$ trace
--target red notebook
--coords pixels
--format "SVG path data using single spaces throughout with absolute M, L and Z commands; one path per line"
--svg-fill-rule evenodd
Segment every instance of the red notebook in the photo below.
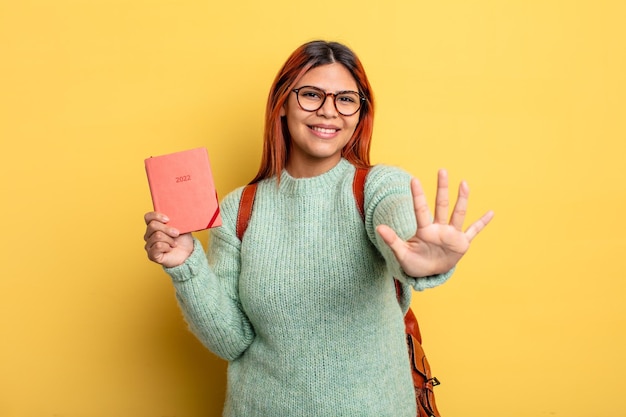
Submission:
M 154 210 L 168 216 L 170 220 L 168 225 L 176 228 L 182 233 L 202 230 L 214 227 L 221 226 L 222 222 L 208 154 L 206 148 L 193 149 L 145 159 L 145 167 L 148 179 Z

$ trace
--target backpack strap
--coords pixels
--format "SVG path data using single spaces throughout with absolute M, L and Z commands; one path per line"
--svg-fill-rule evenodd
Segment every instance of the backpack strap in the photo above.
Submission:
M 241 241 L 246 230 L 248 226 L 251 215 L 258 183 L 249 184 L 244 187 L 240 201 L 238 211 L 236 229 L 236 234 L 240 241 Z
M 364 203 L 364 193 L 365 183 L 366 177 L 369 171 L 369 168 L 356 168 L 356 170 L 353 181 L 353 191 L 354 197 L 356 201 L 359 212 L 363 220 L 365 220 Z

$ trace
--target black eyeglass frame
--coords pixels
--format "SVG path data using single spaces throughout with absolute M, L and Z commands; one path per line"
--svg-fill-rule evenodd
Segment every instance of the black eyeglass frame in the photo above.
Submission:
M 318 111 L 325 103 L 328 96 L 333 96 L 333 104 L 337 112 L 342 115 L 346 117 L 352 116 L 358 112 L 363 107 L 363 103 L 367 101 L 367 98 L 361 93 L 357 91 L 349 90 L 345 90 L 334 93 L 325 91 L 318 87 L 306 85 L 292 90 L 296 95 L 296 99 L 299 106 L 303 111 L 312 112 Z M 310 110 L 304 108 L 300 102 L 299 91 L 306 88 L 313 89 L 319 91 L 324 94 L 324 98 L 321 103 L 316 109 Z M 347 114 L 344 113 L 339 110 L 336 103 L 336 97 L 342 94 L 346 94 L 347 93 L 353 93 L 358 95 L 359 99 L 359 105 L 353 113 Z

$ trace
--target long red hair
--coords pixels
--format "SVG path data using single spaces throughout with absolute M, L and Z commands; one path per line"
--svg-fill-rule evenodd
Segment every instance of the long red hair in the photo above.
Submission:
M 339 63 L 346 67 L 355 79 L 360 93 L 366 98 L 360 110 L 359 121 L 352 137 L 342 151 L 342 156 L 358 167 L 370 167 L 369 153 L 373 130 L 374 108 L 373 94 L 363 66 L 354 52 L 344 45 L 336 42 L 314 41 L 303 44 L 295 50 L 287 60 L 277 75 L 271 87 L 266 107 L 263 151 L 259 171 L 251 183 L 275 176 L 279 179 L 289 156 L 290 137 L 286 122 L 279 114 L 292 90 L 303 75 L 311 69 L 323 65 L 334 63 Z

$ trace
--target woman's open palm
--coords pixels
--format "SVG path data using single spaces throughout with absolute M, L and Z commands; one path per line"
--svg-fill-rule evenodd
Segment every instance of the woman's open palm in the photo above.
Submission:
M 438 182 L 435 207 L 435 214 L 432 218 L 421 183 L 415 178 L 411 180 L 411 188 L 417 226 L 416 234 L 404 242 L 389 226 L 383 225 L 378 226 L 377 231 L 392 251 L 406 274 L 413 277 L 423 277 L 447 272 L 452 269 L 468 250 L 471 242 L 478 234 L 493 218 L 494 213 L 490 211 L 485 214 L 464 231 L 462 229 L 466 214 L 468 202 L 469 190 L 467 183 L 461 182 L 453 211 L 448 222 L 449 203 L 448 178 L 446 170 L 440 170 L 438 174 Z

